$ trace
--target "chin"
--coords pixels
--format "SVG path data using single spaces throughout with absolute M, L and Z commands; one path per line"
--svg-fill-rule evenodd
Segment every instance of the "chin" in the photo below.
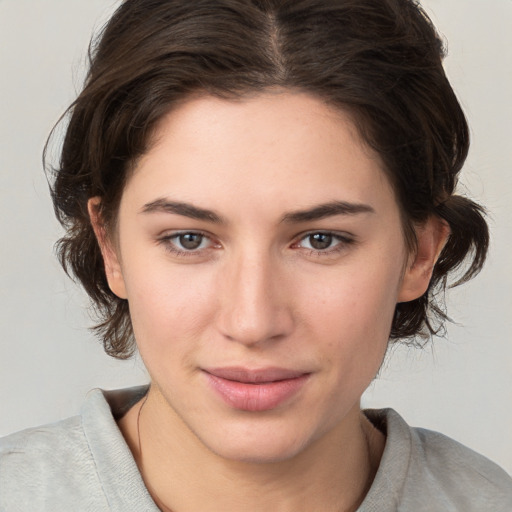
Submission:
M 302 445 L 296 446 L 289 443 L 281 443 L 263 442 L 259 439 L 256 443 L 224 443 L 218 446 L 210 448 L 212 452 L 224 459 L 237 462 L 251 464 L 272 464 L 286 461 L 292 459 L 304 450 Z
M 259 425 L 254 421 L 246 425 L 229 428 L 225 426 L 220 428 L 215 432 L 209 432 L 204 436 L 198 436 L 203 445 L 212 452 L 225 459 L 245 463 L 257 463 L 261 464 L 283 462 L 293 458 L 303 451 L 312 441 L 311 436 L 304 432 L 297 431 L 296 425 L 289 428 L 274 424 Z

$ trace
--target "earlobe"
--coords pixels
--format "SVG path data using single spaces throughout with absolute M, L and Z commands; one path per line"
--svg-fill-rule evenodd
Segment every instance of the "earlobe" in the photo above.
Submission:
M 434 267 L 447 240 L 450 234 L 450 229 L 447 223 L 442 219 L 436 216 L 431 216 L 424 224 L 416 229 L 417 245 L 417 249 L 408 262 L 405 270 L 400 289 L 397 302 L 406 302 L 414 300 L 422 296 L 426 291 L 429 285 L 432 275 Z
M 125 284 L 121 266 L 117 253 L 108 234 L 105 226 L 101 218 L 100 208 L 101 202 L 101 197 L 94 197 L 89 199 L 87 204 L 90 221 L 100 248 L 103 258 L 107 280 L 111 291 L 117 296 L 122 299 L 126 299 L 127 297 Z

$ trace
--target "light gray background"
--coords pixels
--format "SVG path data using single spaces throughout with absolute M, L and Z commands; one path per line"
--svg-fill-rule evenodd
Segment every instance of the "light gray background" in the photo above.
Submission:
M 87 329 L 89 321 L 83 307 L 88 303 L 81 291 L 66 278 L 54 258 L 52 247 L 61 230 L 54 219 L 40 156 L 47 133 L 80 88 L 85 52 L 92 31 L 102 25 L 117 3 L 110 0 L 0 0 L 0 328 L 0 435 L 75 414 L 87 390 L 93 387 L 115 388 L 147 381 L 140 360 L 118 362 L 107 357 Z M 449 312 L 462 326 L 450 326 L 448 340 L 439 339 L 425 351 L 401 349 L 392 352 L 383 372 L 364 396 L 363 405 L 372 407 L 393 406 L 412 424 L 442 431 L 496 461 L 512 474 L 512 227 L 512 170 L 511 166 L 512 106 L 512 0 L 424 0 L 425 7 L 450 44 L 446 68 L 472 125 L 472 150 L 463 175 L 463 184 L 477 200 L 489 206 L 493 238 L 488 266 L 475 281 L 449 294 Z

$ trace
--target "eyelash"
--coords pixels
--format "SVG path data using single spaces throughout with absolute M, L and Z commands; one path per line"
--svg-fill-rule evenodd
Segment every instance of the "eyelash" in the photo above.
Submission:
M 182 250 L 176 247 L 172 241 L 182 236 L 187 235 L 198 235 L 206 239 L 212 239 L 207 233 L 200 231 L 182 231 L 180 232 L 175 232 L 171 234 L 162 237 L 157 241 L 162 244 L 166 250 L 174 255 L 182 257 L 191 257 L 196 256 L 202 253 L 206 249 L 194 250 Z M 214 246 L 219 244 L 211 244 Z
M 347 249 L 347 247 L 356 243 L 356 239 L 348 234 L 344 234 L 328 231 L 323 231 L 311 231 L 303 234 L 298 237 L 297 242 L 293 242 L 293 246 L 297 246 L 300 243 L 315 235 L 322 235 L 331 236 L 333 241 L 339 242 L 334 245 L 323 250 L 311 248 L 304 248 L 307 252 L 309 256 L 313 256 L 322 257 L 335 255 Z
M 315 256 L 319 257 L 331 255 L 334 255 L 346 249 L 347 247 L 356 243 L 356 239 L 346 234 L 340 234 L 333 231 L 311 231 L 302 234 L 297 237 L 295 242 L 292 243 L 292 247 L 296 247 L 302 242 L 315 235 L 324 235 L 331 236 L 333 240 L 338 242 L 332 247 L 327 248 L 323 250 L 311 248 L 303 248 L 309 256 Z M 203 253 L 207 248 L 196 250 L 180 250 L 172 241 L 184 235 L 197 235 L 211 240 L 211 238 L 207 233 L 200 231 L 182 231 L 166 235 L 160 238 L 157 242 L 164 246 L 167 251 L 174 255 L 181 257 L 193 257 Z M 213 247 L 220 247 L 220 244 L 211 243 Z

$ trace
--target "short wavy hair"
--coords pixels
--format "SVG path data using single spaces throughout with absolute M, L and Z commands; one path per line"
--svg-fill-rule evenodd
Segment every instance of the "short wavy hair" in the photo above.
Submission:
M 467 155 L 469 143 L 467 122 L 443 69 L 444 46 L 426 13 L 413 0 L 168 0 L 125 0 L 89 48 L 89 69 L 82 92 L 67 111 L 68 123 L 58 167 L 52 168 L 51 189 L 55 211 L 66 232 L 56 246 L 64 269 L 81 283 L 89 295 L 99 320 L 95 328 L 108 354 L 118 358 L 129 358 L 135 348 L 127 300 L 119 299 L 108 287 L 102 256 L 86 208 L 90 197 L 101 196 L 101 217 L 112 229 L 127 176 L 136 161 L 148 148 L 157 122 L 188 96 L 200 92 L 224 98 L 238 98 L 274 87 L 303 91 L 351 114 L 363 140 L 381 156 L 385 171 L 395 191 L 401 213 L 404 235 L 409 250 L 415 250 L 415 227 L 434 215 L 444 219 L 450 228 L 449 238 L 436 264 L 427 293 L 416 300 L 397 304 L 389 339 L 416 343 L 440 332 L 447 317 L 442 301 L 449 274 L 456 272 L 455 285 L 468 280 L 481 269 L 487 253 L 489 234 L 482 207 L 455 192 L 458 176 Z

